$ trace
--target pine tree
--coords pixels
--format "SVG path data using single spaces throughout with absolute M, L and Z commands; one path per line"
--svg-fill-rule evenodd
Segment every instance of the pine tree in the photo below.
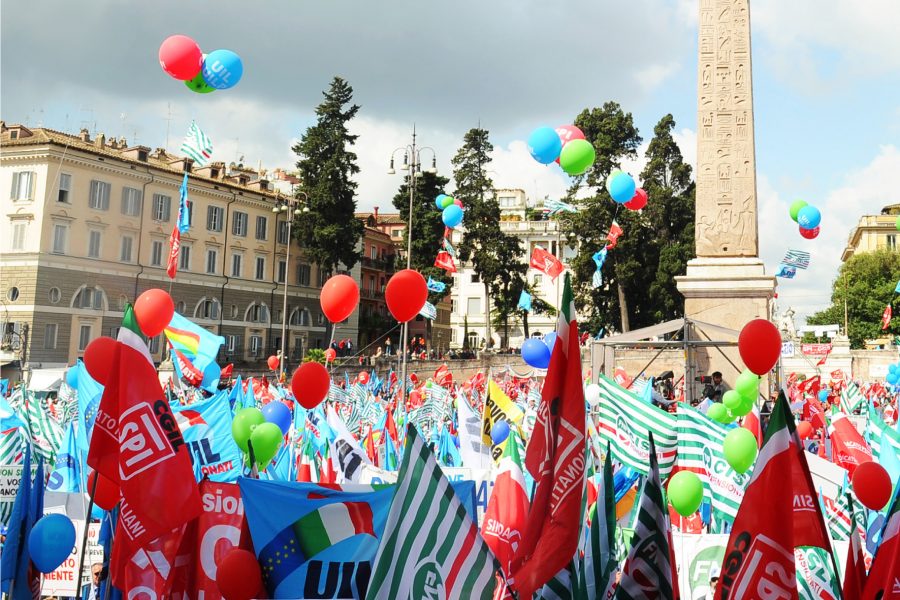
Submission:
M 340 265 L 349 270 L 361 258 L 361 252 L 357 245 L 363 233 L 363 223 L 354 216 L 357 208 L 355 194 L 357 185 L 351 177 L 359 172 L 356 155 L 351 149 L 358 136 L 349 134 L 348 123 L 357 113 L 360 107 L 351 103 L 353 88 L 341 77 L 334 77 L 328 90 L 323 93 L 325 99 L 316 109 L 317 123 L 307 129 L 298 143 L 292 149 L 299 158 L 297 164 L 301 180 L 300 191 L 305 193 L 310 211 L 297 218 L 293 229 L 309 258 L 327 272 L 334 272 Z

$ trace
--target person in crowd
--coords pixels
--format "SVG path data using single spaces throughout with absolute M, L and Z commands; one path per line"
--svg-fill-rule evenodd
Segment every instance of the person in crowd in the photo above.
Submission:
M 390 338 L 388 337 L 385 341 L 384 348 L 385 346 L 385 352 L 384 352 L 386 356 L 392 356 L 392 343 Z
M 87 598 L 90 600 L 100 600 L 99 595 L 99 589 L 102 573 L 103 575 L 103 564 L 100 562 L 96 562 L 91 565 L 91 580 L 90 589 Z

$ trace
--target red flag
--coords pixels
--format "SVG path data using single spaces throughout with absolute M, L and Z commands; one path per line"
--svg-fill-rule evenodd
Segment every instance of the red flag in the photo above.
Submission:
M 169 406 L 144 342 L 127 326 L 132 311 L 129 305 L 118 339 L 109 375 L 97 414 L 87 460 L 90 466 L 109 479 L 119 484 L 122 496 L 116 540 L 127 541 L 135 551 L 163 534 L 167 534 L 197 516 L 201 510 L 199 494 L 188 449 Z
M 125 536 L 116 536 L 112 549 L 112 556 L 110 560 L 110 572 L 114 586 L 123 590 L 142 590 L 146 593 L 153 591 L 158 598 L 167 597 L 173 581 L 175 560 L 184 537 L 186 528 L 193 528 L 193 523 L 187 526 L 182 525 L 140 546 L 136 546 Z
M 499 561 L 504 573 L 510 574 L 510 564 L 513 559 L 528 517 L 528 500 L 519 450 L 519 437 L 512 431 L 501 459 L 493 491 L 485 513 L 482 528 L 482 536 Z
M 230 363 L 224 367 L 220 371 L 220 379 L 223 380 L 230 379 L 233 374 L 233 363 Z
M 797 384 L 797 388 L 804 393 L 811 393 L 815 396 L 817 395 L 820 387 L 821 377 L 818 375 L 807 379 Z
M 756 438 L 758 447 L 761 447 L 763 442 L 763 437 L 761 423 L 761 418 L 758 406 L 754 405 L 752 411 L 743 418 L 742 426 L 752 432 Z
M 862 596 L 863 600 L 900 600 L 900 495 L 895 494 L 882 533 L 882 539 L 872 562 Z
M 826 351 L 824 355 L 816 364 L 817 367 L 824 365 L 827 360 L 829 355 L 833 348 L 833 344 L 828 344 L 827 347 Z
M 170 236 L 170 252 L 167 263 L 167 274 L 170 279 L 175 279 L 178 267 L 178 261 L 180 246 L 180 231 L 177 222 Z
M 196 387 L 202 383 L 203 379 L 203 373 L 198 369 L 194 365 L 182 352 L 176 349 L 170 344 L 168 344 L 180 369 L 182 377 L 190 384 Z
M 850 542 L 847 555 L 842 592 L 843 600 L 861 600 L 866 580 L 866 572 L 865 555 L 863 551 L 858 529 L 853 518 L 852 508 L 853 502 L 848 496 L 848 504 L 851 508 L 850 521 L 851 526 Z
M 557 336 L 544 384 L 536 421 L 526 455 L 526 466 L 537 484 L 525 533 L 514 557 L 510 584 L 521 598 L 527 598 L 567 565 L 574 555 L 578 544 L 585 471 L 585 410 L 577 320 L 569 274 L 566 274 L 557 326 Z
M 606 245 L 606 249 L 612 249 L 616 247 L 618 239 L 623 233 L 623 229 L 614 221 L 613 221 L 608 232 L 607 239 L 610 242 Z
M 716 600 L 766 597 L 798 600 L 794 550 L 795 546 L 816 546 L 831 552 L 830 542 L 803 449 L 796 434 L 786 397 L 781 393 L 774 409 L 763 447 L 759 455 L 730 535 L 715 596 Z
M 843 413 L 838 413 L 832 416 L 832 423 L 829 431 L 832 442 L 832 454 L 833 462 L 848 471 L 848 475 L 851 479 L 856 468 L 859 464 L 873 460 L 872 452 L 868 445 L 852 423 Z
M 887 330 L 890 324 L 892 317 L 892 307 L 889 303 L 884 310 L 882 317 L 882 330 Z
M 564 268 L 563 264 L 553 255 L 540 246 L 536 246 L 533 250 L 530 260 L 530 266 L 550 276 L 554 280 L 563 272 Z
M 807 398 L 803 407 L 803 419 L 811 423 L 814 429 L 824 428 L 826 425 L 824 407 L 820 401 L 815 397 Z
M 442 250 L 438 252 L 435 261 L 434 266 L 441 268 L 451 273 L 458 272 L 452 256 L 447 252 Z

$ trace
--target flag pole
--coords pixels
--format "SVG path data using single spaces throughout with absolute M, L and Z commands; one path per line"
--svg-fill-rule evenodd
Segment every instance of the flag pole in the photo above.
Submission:
M 99 472 L 95 471 L 95 478 L 91 487 L 87 509 L 85 517 L 83 534 L 81 544 L 81 551 L 78 569 L 76 573 L 76 592 L 75 597 L 80 599 L 82 587 L 82 576 L 85 559 L 89 528 L 92 510 L 94 505 L 94 498 L 96 491 L 98 481 L 100 476 Z

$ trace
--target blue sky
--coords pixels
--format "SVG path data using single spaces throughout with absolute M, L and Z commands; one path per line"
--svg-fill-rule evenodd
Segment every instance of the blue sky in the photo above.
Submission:
M 171 110 L 169 149 L 175 149 L 193 117 L 215 142 L 214 158 L 230 162 L 243 155 L 247 164 L 292 167 L 291 144 L 312 120 L 312 110 L 333 74 L 343 74 L 355 88 L 355 100 L 363 107 L 357 118 L 360 208 L 387 207 L 401 179 L 384 174 L 392 149 L 406 144 L 414 121 L 424 143 L 436 149 L 439 169 L 445 174 L 466 130 L 479 122 L 490 130 L 496 147 L 491 172 L 498 186 L 524 188 L 531 196 L 560 195 L 568 182 L 557 168 L 538 165 L 529 158 L 523 141 L 534 126 L 568 123 L 580 110 L 614 99 L 633 114 L 646 142 L 658 118 L 670 111 L 678 123 L 677 140 L 689 162 L 696 156 L 696 0 L 572 1 L 553 3 L 524 0 L 371 3 L 361 0 L 303 3 L 282 0 L 250 5 L 238 0 L 136 3 L 101 0 L 85 3 L 48 0 L 38 3 L 7 3 L 0 29 L 2 52 L 2 119 L 72 131 L 84 126 L 153 147 L 165 146 L 167 118 Z M 828 305 L 832 279 L 848 234 L 860 216 L 900 199 L 896 186 L 900 163 L 900 3 L 895 0 L 752 0 L 754 95 L 761 256 L 772 270 L 788 247 L 812 252 L 812 268 L 779 285 L 779 307 L 793 306 L 800 316 Z M 237 87 L 205 96 L 194 95 L 160 71 L 155 55 L 160 41 L 174 32 L 192 35 L 205 51 L 227 46 L 244 58 L 246 76 Z M 788 204 L 798 197 L 816 205 L 823 211 L 822 235 L 814 242 L 801 239 L 787 213 Z M 641 161 L 626 166 L 639 173 Z

